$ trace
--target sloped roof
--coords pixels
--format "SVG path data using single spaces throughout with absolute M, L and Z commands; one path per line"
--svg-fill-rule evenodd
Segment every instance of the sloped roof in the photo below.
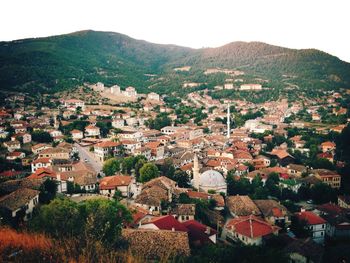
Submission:
M 227 223 L 226 227 L 233 230 L 241 235 L 251 238 L 263 237 L 264 236 L 269 235 L 280 229 L 279 227 L 273 226 L 269 224 L 263 220 L 255 216 L 250 215 L 250 216 L 239 217 L 237 218 L 232 219 Z
M 274 200 L 254 200 L 254 202 L 260 210 L 264 216 L 265 217 L 271 217 L 269 216 L 280 217 L 285 216 L 287 213 L 287 209 L 282 205 L 276 201 Z
M 190 256 L 190 249 L 189 245 L 188 236 L 186 232 L 177 231 L 161 230 L 135 229 L 122 229 L 122 236 L 127 240 L 129 244 L 129 248 L 133 254 L 149 260 L 161 260 L 159 259 L 167 260 L 176 256 Z
M 14 211 L 21 207 L 25 205 L 36 196 L 39 195 L 40 191 L 31 189 L 29 188 L 20 188 L 15 191 L 11 193 L 0 198 L 0 207 L 2 207 L 11 210 L 9 211 Z
M 217 231 L 212 228 L 198 222 L 199 221 L 193 220 L 189 220 L 182 223 L 188 230 L 188 234 L 190 242 L 198 242 L 198 241 L 202 244 L 207 243 L 211 243 L 212 241 L 208 238 L 211 236 L 217 234 Z
M 296 214 L 297 218 L 303 220 L 304 220 L 308 223 L 306 224 L 313 225 L 324 224 L 327 222 L 324 219 L 314 213 L 310 211 L 304 211 Z
M 184 226 L 177 220 L 171 215 L 164 215 L 166 216 L 156 217 L 155 217 L 146 222 L 142 223 L 144 224 L 142 225 L 153 224 L 159 228 L 161 230 L 171 230 L 187 232 L 187 228 Z
M 103 178 L 100 180 L 99 189 L 102 190 L 114 189 L 119 186 L 127 186 L 131 184 L 132 178 L 131 176 L 120 175 L 116 175 L 114 176 L 107 176 Z
M 226 198 L 226 202 L 227 206 L 231 213 L 235 214 L 237 216 L 246 216 L 254 214 L 255 215 L 260 215 L 261 213 L 259 209 L 256 205 L 248 195 L 238 195 L 234 196 L 229 196 Z

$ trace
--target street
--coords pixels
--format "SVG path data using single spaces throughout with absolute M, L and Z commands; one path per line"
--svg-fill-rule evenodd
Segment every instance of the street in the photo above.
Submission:
M 76 143 L 74 145 L 77 149 L 79 153 L 80 158 L 82 161 L 86 161 L 84 160 L 87 159 L 89 164 L 90 164 L 97 173 L 101 173 L 102 171 L 102 163 L 98 160 L 96 160 L 93 153 L 88 150 L 90 149 L 86 148 L 85 148 Z

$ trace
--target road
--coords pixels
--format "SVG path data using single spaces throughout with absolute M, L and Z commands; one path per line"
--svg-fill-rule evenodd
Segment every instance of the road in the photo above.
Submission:
M 85 148 L 76 143 L 74 145 L 77 149 L 79 153 L 80 158 L 83 162 L 86 158 L 88 161 L 88 162 L 98 174 L 102 172 L 102 167 L 103 165 L 101 161 L 97 160 L 92 152 L 90 152 L 88 148 Z

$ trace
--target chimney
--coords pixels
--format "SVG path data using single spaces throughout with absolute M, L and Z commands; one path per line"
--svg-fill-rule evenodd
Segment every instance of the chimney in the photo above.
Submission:
M 306 211 L 305 208 L 300 208 L 302 209 L 299 211 L 304 212 Z
M 175 228 L 173 226 L 172 229 L 173 233 L 175 230 Z

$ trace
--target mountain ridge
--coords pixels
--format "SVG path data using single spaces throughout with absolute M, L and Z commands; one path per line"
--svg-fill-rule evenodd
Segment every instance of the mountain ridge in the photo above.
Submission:
M 170 44 L 157 44 L 132 38 L 123 34 L 107 31 L 82 30 L 66 34 L 48 37 L 32 38 L 0 42 L 0 89 L 11 89 L 16 88 L 23 90 L 55 91 L 88 82 L 102 81 L 108 85 L 117 84 L 124 86 L 132 85 L 145 92 L 148 86 L 164 86 L 164 91 L 171 91 L 187 80 L 208 82 L 212 83 L 212 77 L 202 77 L 200 72 L 210 67 L 242 69 L 250 75 L 256 75 L 282 83 L 282 75 L 297 75 L 296 84 L 304 86 L 314 86 L 321 87 L 323 83 L 327 87 L 338 85 L 348 87 L 350 80 L 350 64 L 325 52 L 315 49 L 294 49 L 272 45 L 257 41 L 246 42 L 242 41 L 231 42 L 222 46 L 196 49 Z M 183 66 L 191 66 L 191 74 L 174 75 L 173 68 Z M 151 79 L 144 74 L 156 74 L 159 79 Z M 160 81 L 161 77 L 167 81 Z M 162 94 L 161 89 L 156 90 Z

